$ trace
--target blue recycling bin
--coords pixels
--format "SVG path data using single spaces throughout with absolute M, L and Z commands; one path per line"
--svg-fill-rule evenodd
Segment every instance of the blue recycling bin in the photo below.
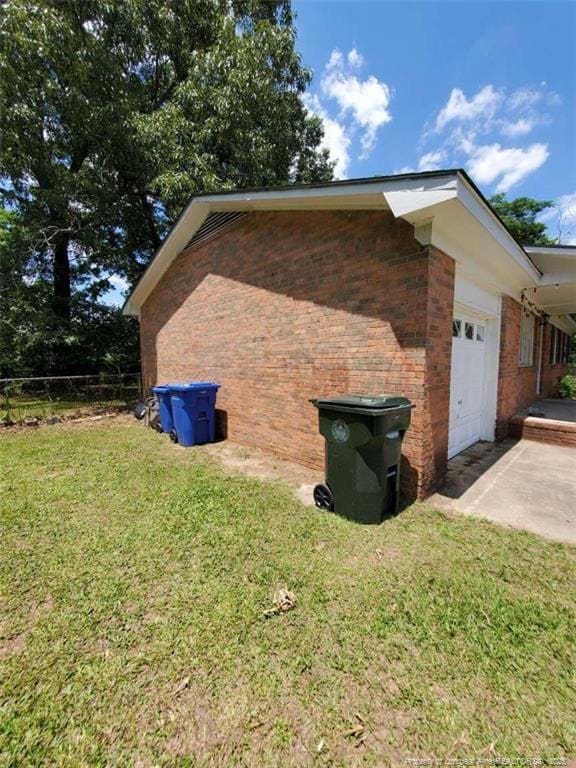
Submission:
M 162 432 L 169 434 L 174 430 L 174 425 L 170 393 L 170 387 L 163 385 L 152 386 L 152 390 L 155 394 L 157 398 L 159 407 L 159 413 Z
M 203 381 L 169 385 L 174 427 L 179 445 L 187 447 L 215 441 L 215 413 L 216 395 L 220 385 L 213 382 Z

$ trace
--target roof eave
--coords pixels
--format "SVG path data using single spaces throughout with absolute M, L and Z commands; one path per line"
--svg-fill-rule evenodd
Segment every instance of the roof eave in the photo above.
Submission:
M 400 187 L 408 182 L 412 186 L 421 182 L 444 179 L 447 184 L 458 176 L 458 170 L 449 170 L 366 178 L 301 185 L 297 184 L 270 188 L 256 188 L 213 193 L 203 193 L 193 196 L 183 210 L 127 298 L 122 308 L 123 314 L 139 316 L 141 307 L 153 288 L 147 291 L 152 278 L 160 271 L 158 267 L 164 263 L 163 273 L 186 244 L 180 244 L 182 227 L 186 226 L 186 243 L 194 235 L 194 226 L 199 227 L 211 211 L 242 204 L 244 210 L 255 210 L 263 200 L 309 200 L 316 197 L 330 198 L 336 208 L 340 197 L 372 193 L 378 194 L 378 186 L 392 185 Z M 196 223 L 194 214 L 195 210 L 201 210 L 204 214 Z M 382 196 L 382 207 L 386 207 L 386 202 Z
M 538 283 L 541 273 L 522 246 L 517 242 L 465 171 L 461 169 L 448 170 L 303 185 L 250 189 L 216 193 L 204 193 L 191 198 L 125 302 L 123 308 L 123 314 L 139 315 L 141 307 L 172 262 L 185 247 L 210 212 L 221 210 L 249 210 L 286 208 L 305 209 L 317 207 L 336 208 L 350 206 L 362 204 L 362 196 L 370 197 L 372 207 L 390 208 L 394 214 L 410 220 L 410 213 L 432 212 L 445 202 L 457 198 L 468 210 L 491 234 L 526 273 L 532 282 Z M 404 193 L 410 193 L 410 198 L 404 197 Z

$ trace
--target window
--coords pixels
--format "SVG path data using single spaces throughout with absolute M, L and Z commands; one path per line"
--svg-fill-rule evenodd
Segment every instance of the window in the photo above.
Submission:
M 554 366 L 555 362 L 556 349 L 557 339 L 557 330 L 555 326 L 551 326 L 550 341 L 549 360 L 549 364 Z
M 551 326 L 549 361 L 550 365 L 563 364 L 567 364 L 569 359 L 570 349 L 570 336 L 554 326 Z
M 530 314 L 523 310 L 521 319 L 520 340 L 520 345 L 519 364 L 525 366 L 529 366 L 533 365 L 534 328 L 534 317 Z
M 565 344 L 564 353 L 563 357 L 562 362 L 567 365 L 570 359 L 570 353 L 571 341 L 572 337 L 568 334 L 564 334 L 565 338 Z
M 485 334 L 486 330 L 485 325 L 457 318 L 453 318 L 452 332 L 453 338 L 465 339 L 470 341 L 483 342 L 485 341 Z

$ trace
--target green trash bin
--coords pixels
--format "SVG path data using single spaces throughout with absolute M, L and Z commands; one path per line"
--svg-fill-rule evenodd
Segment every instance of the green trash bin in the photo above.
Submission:
M 314 490 L 314 499 L 317 507 L 334 511 L 340 515 L 366 524 L 379 524 L 384 518 L 397 513 L 399 505 L 401 446 L 404 434 L 410 423 L 412 405 L 407 398 L 395 395 L 347 395 L 310 400 L 318 408 L 320 432 L 326 440 L 326 483 L 317 485 Z

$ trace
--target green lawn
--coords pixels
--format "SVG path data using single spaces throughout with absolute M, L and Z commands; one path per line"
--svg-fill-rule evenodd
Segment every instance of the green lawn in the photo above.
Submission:
M 26 766 L 402 766 L 408 758 L 562 758 L 576 752 L 575 622 L 576 550 L 470 519 L 446 516 L 419 504 L 378 528 L 366 528 L 304 506 L 280 485 L 224 475 L 201 449 L 184 451 L 141 425 L 124 419 L 98 426 L 63 425 L 0 435 L 0 602 L 0 766 Z M 296 609 L 266 620 L 263 613 L 280 585 L 296 593 Z

